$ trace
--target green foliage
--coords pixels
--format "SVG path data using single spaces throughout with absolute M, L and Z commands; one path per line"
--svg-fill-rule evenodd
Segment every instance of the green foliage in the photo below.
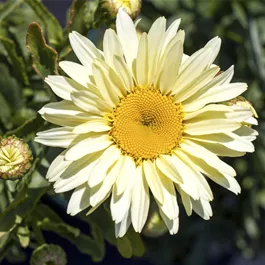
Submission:
M 216 186 L 211 184 L 215 198 L 213 205 L 214 217 L 207 222 L 194 215 L 187 217 L 180 205 L 180 232 L 174 237 L 165 234 L 167 230 L 157 213 L 151 209 L 147 225 L 144 230 L 144 236 L 134 232 L 132 227 L 123 238 L 115 239 L 114 226 L 107 203 L 88 216 L 82 213 L 73 218 L 79 219 L 87 225 L 87 230 L 83 231 L 65 222 L 52 207 L 57 204 L 61 206 L 61 201 L 66 202 L 69 195 L 54 195 L 45 177 L 47 169 L 54 156 L 54 149 L 47 148 L 34 143 L 33 139 L 37 132 L 51 127 L 36 113 L 45 103 L 56 100 L 56 96 L 45 85 L 43 80 L 47 75 L 61 73 L 57 63 L 62 60 L 76 60 L 71 50 L 68 38 L 68 33 L 74 30 L 86 35 L 95 26 L 99 28 L 102 24 L 99 16 L 95 16 L 99 1 L 74 0 L 67 13 L 66 25 L 63 29 L 57 20 L 39 0 L 9 0 L 0 5 L 0 135 L 16 135 L 25 139 L 32 148 L 35 158 L 32 168 L 20 181 L 0 181 L 0 263 L 5 257 L 10 263 L 21 262 L 26 259 L 25 248 L 40 249 L 46 245 L 44 231 L 49 231 L 71 242 L 80 252 L 91 256 L 96 263 L 105 257 L 105 241 L 115 246 L 123 257 L 144 257 L 155 264 L 176 264 L 179 260 L 184 264 L 205 265 L 210 254 L 210 245 L 216 245 L 221 254 L 225 253 L 225 246 L 232 250 L 239 250 L 244 257 L 253 258 L 264 252 L 265 188 L 265 114 L 264 110 L 265 76 L 265 2 L 261 0 L 243 1 L 238 0 L 224 1 L 170 0 L 144 0 L 141 15 L 142 19 L 138 26 L 140 30 L 148 31 L 151 24 L 157 17 L 164 16 L 171 22 L 179 16 L 182 20 L 180 28 L 185 30 L 185 53 L 190 54 L 203 46 L 211 38 L 219 34 L 223 41 L 221 51 L 216 63 L 226 70 L 230 65 L 235 64 L 235 80 L 247 82 L 249 86 L 246 96 L 254 105 L 259 115 L 259 129 L 260 135 L 256 143 L 256 152 L 243 158 L 230 159 L 229 163 L 234 165 L 239 175 L 238 179 L 242 187 L 242 194 L 237 197 Z M 101 40 L 102 29 L 94 31 Z

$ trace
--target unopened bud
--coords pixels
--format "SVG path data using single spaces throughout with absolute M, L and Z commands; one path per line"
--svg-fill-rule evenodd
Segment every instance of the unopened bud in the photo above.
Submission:
M 141 9 L 142 1 L 140 0 L 100 0 L 99 7 L 100 5 L 101 12 L 105 12 L 108 14 L 106 14 L 109 18 L 113 19 L 116 17 L 119 8 L 123 8 L 126 12 L 128 14 L 132 17 L 132 19 L 136 18 L 139 13 Z
M 31 166 L 31 162 L 33 158 L 32 153 L 27 143 L 25 143 L 23 139 L 18 138 L 15 136 L 10 136 L 8 137 L 0 138 L 0 178 L 8 180 L 13 180 L 17 179 L 21 177 L 29 170 Z
M 33 253 L 30 260 L 30 265 L 50 264 L 53 265 L 66 265 L 67 263 L 67 258 L 65 252 L 60 246 L 51 244 L 44 244 L 37 248 Z

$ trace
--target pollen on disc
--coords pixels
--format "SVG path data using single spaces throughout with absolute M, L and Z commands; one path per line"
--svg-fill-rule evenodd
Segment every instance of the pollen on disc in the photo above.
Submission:
M 183 130 L 181 106 L 182 105 L 173 103 L 172 98 L 161 94 L 158 90 L 153 88 L 147 89 L 136 88 L 133 92 L 123 98 L 113 112 L 114 117 L 110 134 L 116 143 L 122 151 L 130 155 L 136 159 L 154 159 L 160 154 L 168 154 L 177 146 L 178 146 L 181 139 Z

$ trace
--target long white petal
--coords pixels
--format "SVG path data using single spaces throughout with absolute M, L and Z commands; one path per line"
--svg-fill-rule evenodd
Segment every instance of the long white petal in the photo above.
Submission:
M 132 63 L 134 59 L 135 59 L 137 55 L 138 45 L 138 40 L 135 27 L 133 22 L 130 17 L 125 11 L 120 8 L 117 15 L 116 25 L 117 31 L 118 36 L 121 43 L 126 60 L 127 63 L 130 69 L 132 68 Z
M 44 81 L 49 85 L 55 94 L 63 99 L 67 100 L 71 100 L 71 92 L 76 91 L 83 89 L 85 89 L 85 87 L 78 83 L 76 81 L 66 77 L 61 76 L 57 76 L 49 75 L 50 76 L 46 77 Z
M 61 68 L 67 75 L 80 84 L 85 87 L 87 87 L 87 85 L 91 83 L 89 76 L 92 75 L 92 66 L 89 68 L 85 67 L 80 64 L 69 61 L 62 61 L 58 64 Z
M 132 190 L 131 209 L 131 214 L 132 224 L 136 232 L 141 232 L 144 225 L 147 219 L 149 207 L 150 203 L 149 190 L 147 183 L 144 177 L 143 172 L 142 164 L 137 167 L 135 177 L 135 182 L 134 186 Z
M 70 101 L 62 100 L 64 101 L 53 103 L 49 103 L 44 106 L 39 112 L 45 120 L 46 120 L 54 124 L 64 126 L 76 126 L 89 120 L 90 115 L 87 113 L 83 112 L 83 110 L 79 108 Z
M 65 158 L 64 160 L 66 151 L 64 151 L 56 157 L 50 165 L 50 166 L 46 175 L 46 178 L 50 181 L 52 182 L 57 180 L 60 176 L 68 167 L 72 162 L 73 161 L 66 161 Z
M 94 187 L 104 180 L 109 170 L 119 158 L 120 156 L 120 150 L 114 145 L 112 145 L 104 151 L 99 160 L 95 165 L 90 173 L 88 180 L 88 183 L 90 187 Z
M 37 133 L 37 137 L 33 140 L 35 141 L 45 145 L 50 146 L 66 148 L 72 143 L 77 136 L 77 134 L 73 133 L 73 128 L 71 127 L 58 127 L 60 128 L 56 128 L 44 131 Z
M 66 153 L 66 160 L 70 160 L 74 161 L 88 154 L 90 154 L 105 149 L 112 144 L 112 142 L 109 137 L 108 135 L 103 134 L 92 134 L 86 139 L 81 141 L 69 149 Z
M 75 215 L 90 206 L 90 200 L 89 202 L 90 196 L 90 189 L 86 182 L 75 189 L 70 198 L 67 209 L 67 213 L 71 215 Z
M 89 69 L 91 69 L 91 66 L 94 59 L 97 58 L 101 59 L 102 57 L 101 53 L 98 50 L 92 42 L 87 38 L 83 36 L 77 32 L 73 31 L 73 32 L 69 34 L 69 37 L 70 43 L 76 55 L 81 63 Z

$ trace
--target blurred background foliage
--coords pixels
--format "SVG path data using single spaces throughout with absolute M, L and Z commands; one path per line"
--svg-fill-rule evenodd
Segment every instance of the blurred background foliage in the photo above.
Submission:
M 59 60 L 68 60 L 77 61 L 69 46 L 68 33 L 75 30 L 88 37 L 100 47 L 102 46 L 102 37 L 106 27 L 114 27 L 113 21 L 109 20 L 98 7 L 98 1 L 77 0 L 67 1 L 9 0 L 0 3 L 0 135 L 5 136 L 14 134 L 25 139 L 29 143 L 34 155 L 34 161 L 31 169 L 21 180 L 11 181 L 0 180 L 0 262 L 4 264 L 29 264 L 29 258 L 33 249 L 35 257 L 30 261 L 33 265 L 38 253 L 47 245 L 47 235 L 58 233 L 58 237 L 70 241 L 79 252 L 90 256 L 95 263 L 103 260 L 106 252 L 106 243 L 115 246 L 123 257 L 128 258 L 133 256 L 136 264 L 140 263 L 138 256 L 152 264 L 219 265 L 251 264 L 254 259 L 264 263 L 265 237 L 265 118 L 264 108 L 265 76 L 265 0 L 259 0 L 143 0 L 140 15 L 142 19 L 137 28 L 141 31 L 147 31 L 154 20 L 160 16 L 165 16 L 169 23 L 178 18 L 183 19 L 180 28 L 186 31 L 185 53 L 190 54 L 200 48 L 211 38 L 218 35 L 222 38 L 222 49 L 216 62 L 224 71 L 232 64 L 236 65 L 234 81 L 248 82 L 249 88 L 244 96 L 254 104 L 259 116 L 259 136 L 255 143 L 256 152 L 242 158 L 228 159 L 238 172 L 238 180 L 242 187 L 242 195 L 236 196 L 210 182 L 215 198 L 212 204 L 214 215 L 208 222 L 193 214 L 190 218 L 186 216 L 182 206 L 180 212 L 180 232 L 175 236 L 169 236 L 156 211 L 155 204 L 151 208 L 148 222 L 142 235 L 129 231 L 125 237 L 117 240 L 114 236 L 114 225 L 109 214 L 108 203 L 89 216 L 82 213 L 74 217 L 66 217 L 65 211 L 69 194 L 57 196 L 44 178 L 50 163 L 61 150 L 54 148 L 49 148 L 36 144 L 33 140 L 37 131 L 51 128 L 36 112 L 47 102 L 58 100 L 42 79 L 49 74 L 64 74 L 58 67 Z M 53 10 L 54 15 L 46 9 L 45 5 Z M 110 257 L 107 264 L 114 262 Z M 68 12 L 61 13 L 68 7 Z M 128 264 L 123 259 L 122 264 Z M 56 18 L 60 18 L 60 24 Z

